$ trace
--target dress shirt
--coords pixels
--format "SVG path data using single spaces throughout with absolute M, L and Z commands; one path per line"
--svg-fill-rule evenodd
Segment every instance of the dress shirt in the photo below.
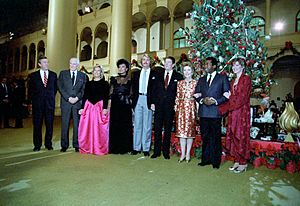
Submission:
M 147 92 L 148 83 L 150 72 L 150 68 L 146 69 L 142 68 L 144 69 L 141 69 L 140 77 L 139 82 L 139 93 L 141 93 L 146 94 Z M 146 76 L 145 74 L 146 72 Z
M 77 70 L 74 71 L 70 70 L 70 76 L 72 79 L 73 73 L 73 71 L 75 76 L 74 80 L 74 84 L 72 85 L 75 85 L 77 76 Z
M 173 69 L 169 71 L 167 71 L 165 70 L 164 75 L 164 79 L 165 79 L 168 72 L 169 76 L 168 85 L 169 85 L 172 75 L 173 71 Z

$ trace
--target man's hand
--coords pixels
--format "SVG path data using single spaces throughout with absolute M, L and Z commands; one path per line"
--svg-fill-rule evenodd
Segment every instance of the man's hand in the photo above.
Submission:
M 155 111 L 155 105 L 153 104 L 152 103 L 150 107 L 152 111 Z
M 69 97 L 68 100 L 69 103 L 74 104 L 80 99 L 77 97 Z

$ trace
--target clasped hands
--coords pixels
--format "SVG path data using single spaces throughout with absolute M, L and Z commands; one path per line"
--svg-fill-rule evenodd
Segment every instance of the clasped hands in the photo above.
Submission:
M 77 97 L 69 97 L 68 100 L 69 103 L 74 104 L 80 99 Z
M 214 100 L 212 97 L 206 97 L 203 99 L 203 103 L 206 105 L 209 105 L 216 104 L 215 98 Z

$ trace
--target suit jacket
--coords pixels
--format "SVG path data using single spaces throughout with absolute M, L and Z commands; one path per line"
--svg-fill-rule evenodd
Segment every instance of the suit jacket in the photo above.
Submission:
M 87 81 L 87 76 L 83 73 L 77 70 L 77 74 L 76 78 L 75 83 L 76 84 L 72 85 L 72 81 L 70 73 L 70 72 L 69 68 L 68 70 L 64 70 L 60 72 L 58 80 L 58 88 L 61 95 L 61 108 L 71 107 L 73 106 L 78 109 L 80 109 L 82 104 L 82 100 L 84 93 L 85 85 Z M 69 103 L 68 100 L 69 97 L 78 97 L 79 99 L 74 105 Z
M 132 105 L 134 109 L 136 105 L 139 97 L 139 83 L 141 70 L 137 70 L 132 73 Z M 148 109 L 151 109 L 151 104 L 153 104 L 153 88 L 155 81 L 155 71 L 151 69 L 150 72 L 148 81 L 147 94 L 147 103 Z
M 228 92 L 230 88 L 230 85 L 228 79 L 226 75 L 220 74 L 217 73 L 212 81 L 210 87 L 208 84 L 207 80 L 207 76 L 201 77 L 198 81 L 195 91 L 195 93 L 200 93 L 203 95 L 196 100 L 200 102 L 199 111 L 199 113 L 200 117 L 215 118 L 221 118 L 221 114 L 220 113 L 217 105 L 216 104 L 210 105 L 209 106 L 201 103 L 201 99 L 205 98 L 206 97 L 212 97 L 216 100 L 218 105 L 220 105 L 228 100 L 223 95 L 224 92 Z
M 49 70 L 48 77 L 47 85 L 45 88 L 42 79 L 40 75 L 40 71 L 37 71 L 30 74 L 29 83 L 28 93 L 29 99 L 32 103 L 32 109 L 35 111 L 41 111 L 42 108 L 44 108 L 44 104 L 46 104 L 46 108 L 49 109 L 54 110 L 55 108 L 55 98 L 57 91 L 57 74 Z
M 174 109 L 175 101 L 177 90 L 177 82 L 181 80 L 183 80 L 183 76 L 181 74 L 174 70 L 173 71 L 171 78 L 168 85 L 167 89 L 165 89 L 164 80 L 164 74 L 165 70 L 164 69 L 162 70 L 158 70 L 157 73 L 156 78 L 154 98 L 155 108 L 161 108 L 163 105 L 168 107 L 172 109 Z
M 11 89 L 9 85 L 9 84 L 6 83 L 7 91 L 7 93 L 5 89 L 2 85 L 2 83 L 0 83 L 0 103 L 2 103 L 4 99 L 9 100 L 10 100 L 11 93 Z M 7 98 L 6 96 L 7 94 Z

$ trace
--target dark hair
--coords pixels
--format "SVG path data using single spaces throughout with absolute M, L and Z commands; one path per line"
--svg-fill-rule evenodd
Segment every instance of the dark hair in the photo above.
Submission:
M 211 61 L 212 65 L 213 66 L 217 66 L 218 62 L 216 58 L 212 57 L 208 57 L 207 56 L 206 61 Z
M 240 62 L 238 63 L 244 68 L 246 64 L 245 59 L 241 58 L 235 58 L 232 62 L 232 64 L 236 62 Z
M 47 57 L 43 55 L 39 57 L 38 62 L 40 62 L 40 60 L 45 59 L 47 59 Z
M 164 59 L 168 59 L 172 60 L 172 64 L 175 64 L 175 58 L 172 56 L 168 56 Z
M 116 64 L 118 68 L 121 64 L 125 64 L 126 68 L 128 68 L 129 71 L 130 67 L 130 63 L 125 59 L 119 59 Z

